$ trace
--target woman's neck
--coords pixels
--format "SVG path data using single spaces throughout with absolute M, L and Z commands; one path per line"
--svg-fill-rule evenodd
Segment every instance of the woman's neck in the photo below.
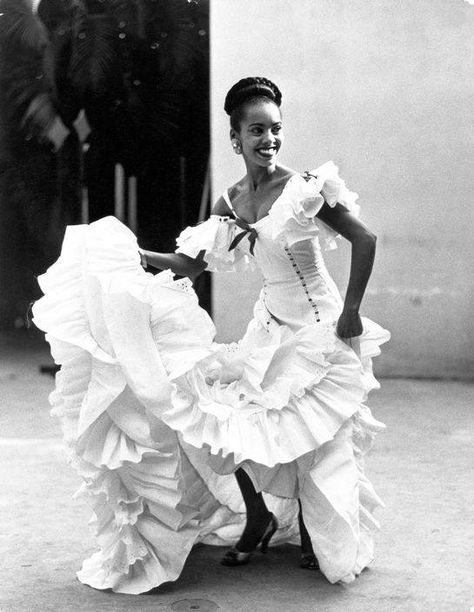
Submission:
M 257 191 L 261 187 L 269 183 L 278 171 L 278 166 L 274 165 L 275 166 L 263 167 L 251 167 L 247 166 L 247 178 L 250 191 Z

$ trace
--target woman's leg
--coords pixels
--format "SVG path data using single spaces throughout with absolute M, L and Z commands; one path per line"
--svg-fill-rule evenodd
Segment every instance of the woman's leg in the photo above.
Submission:
M 301 552 L 300 567 L 307 569 L 317 569 L 318 567 L 317 560 L 314 553 L 311 541 L 311 539 L 304 523 L 301 503 L 298 499 L 299 508 L 298 519 L 300 532 L 301 548 Z
M 254 550 L 258 544 L 268 526 L 269 522 L 272 517 L 272 513 L 267 508 L 263 498 L 262 493 L 257 493 L 250 478 L 244 470 L 240 468 L 236 470 L 235 475 L 245 503 L 247 514 L 247 522 L 243 533 L 236 546 L 237 550 L 241 552 L 250 552 Z

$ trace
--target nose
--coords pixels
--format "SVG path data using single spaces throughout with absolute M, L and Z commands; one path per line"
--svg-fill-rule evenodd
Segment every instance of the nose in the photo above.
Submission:
M 266 145 L 270 146 L 270 145 L 274 144 L 275 141 L 274 136 L 271 130 L 267 130 L 263 135 L 262 137 L 263 141 L 263 144 Z

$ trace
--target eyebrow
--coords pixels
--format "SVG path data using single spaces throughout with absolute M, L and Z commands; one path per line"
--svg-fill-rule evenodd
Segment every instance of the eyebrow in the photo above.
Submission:
M 249 124 L 249 127 L 257 126 L 261 126 L 264 125 L 264 124 L 260 122 L 256 122 L 256 123 Z M 278 125 L 282 123 L 283 122 L 279 121 L 272 124 L 272 127 Z

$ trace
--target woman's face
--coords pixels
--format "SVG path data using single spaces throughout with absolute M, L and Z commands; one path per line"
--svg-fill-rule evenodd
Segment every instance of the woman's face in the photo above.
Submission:
M 272 101 L 257 100 L 246 105 L 240 125 L 240 132 L 231 131 L 231 137 L 235 138 L 240 142 L 243 157 L 248 164 L 264 167 L 270 167 L 276 163 L 276 158 L 284 140 L 283 135 L 282 120 L 280 109 Z

